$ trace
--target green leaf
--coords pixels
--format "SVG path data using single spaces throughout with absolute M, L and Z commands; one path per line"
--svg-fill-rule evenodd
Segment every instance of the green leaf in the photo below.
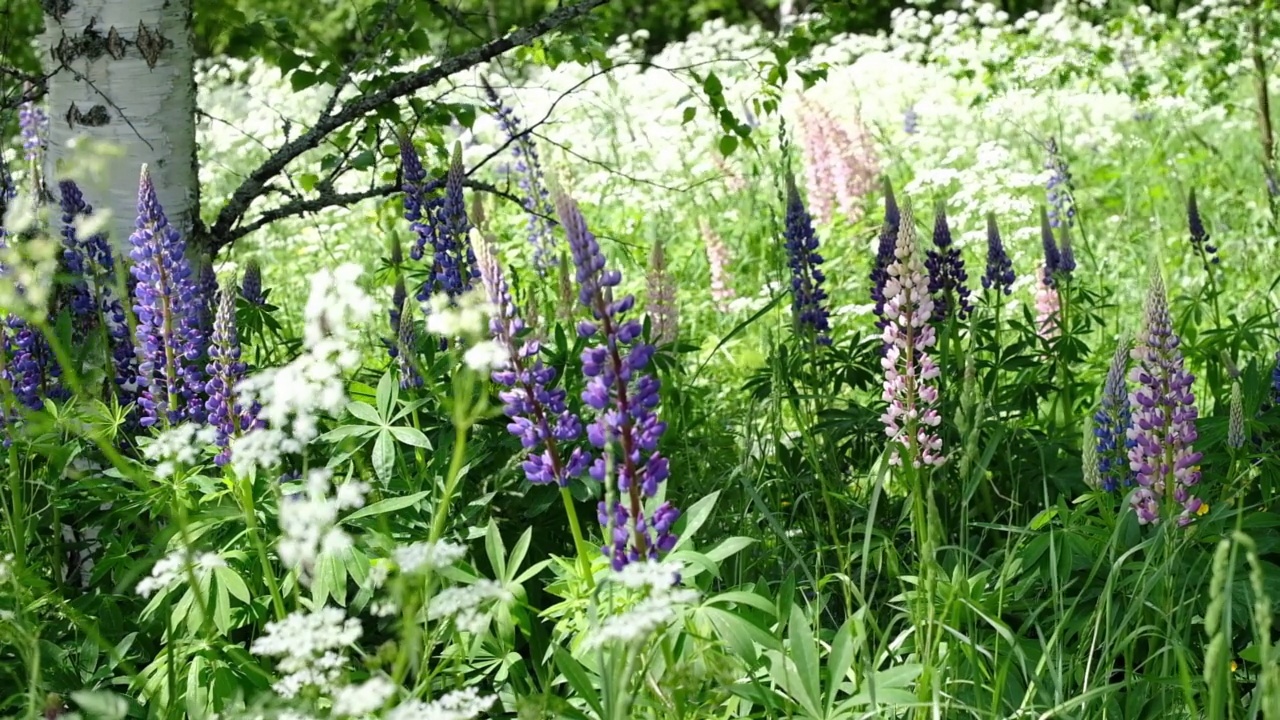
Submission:
M 389 483 L 393 475 L 395 463 L 395 448 L 391 433 L 386 430 L 379 432 L 373 446 L 372 459 L 375 473 L 383 483 Z
M 694 119 L 697 113 L 697 106 L 687 106 L 683 112 L 682 125 L 688 124 L 690 122 Z
M 854 655 L 852 618 L 850 618 L 836 631 L 827 660 L 828 673 L 826 693 L 826 715 L 831 717 L 840 687 L 852 665 Z
M 420 431 L 415 428 L 403 426 L 395 426 L 388 429 L 398 442 L 408 445 L 429 450 L 433 448 L 429 439 Z
M 687 511 L 683 517 L 684 527 L 678 531 L 680 537 L 675 548 L 678 549 L 687 544 L 709 517 L 719 495 L 719 491 L 715 491 L 694 503 Z
M 597 718 L 606 718 L 596 690 L 582 665 L 566 650 L 558 644 L 553 646 L 555 664 L 569 685 L 578 697 L 586 701 L 595 712 Z
M 723 94 L 723 87 L 721 82 L 714 72 L 710 72 L 703 83 L 703 90 L 713 99 Z
M 381 419 L 391 417 L 391 409 L 398 395 L 398 384 L 393 377 L 391 372 L 389 371 L 382 376 L 377 387 L 376 395 L 377 411 Z
M 251 602 L 252 598 L 249 590 L 245 582 L 235 571 L 228 567 L 224 566 L 219 566 L 214 568 L 215 575 L 220 585 L 225 586 L 230 593 L 242 602 L 247 604 Z
M 428 496 L 432 491 L 422 491 L 410 495 L 386 499 L 366 506 L 346 516 L 341 520 L 340 524 L 360 519 L 400 510 L 413 506 Z
M 304 191 L 310 192 L 314 190 L 319 180 L 319 176 L 313 173 L 303 173 L 298 176 L 298 182 Z
M 485 546 L 487 555 L 496 577 L 502 578 L 506 575 L 505 546 L 496 523 L 491 517 L 486 528 Z
M 354 416 L 367 422 L 377 425 L 383 425 L 382 419 L 378 414 L 374 407 L 362 402 L 349 402 L 346 407 L 347 411 Z
M 738 147 L 739 143 L 739 138 L 733 135 L 725 135 L 720 137 L 718 144 L 718 148 L 722 156 L 727 157 L 731 155 Z
M 718 564 L 748 547 L 755 542 L 754 538 L 738 536 L 728 538 L 722 542 L 716 547 L 706 552 L 705 555 Z
M 298 70 L 293 73 L 290 77 L 291 86 L 294 92 L 298 92 L 307 88 L 314 86 L 319 81 L 319 76 L 314 72 Z
M 797 700 L 813 714 L 817 715 L 817 703 L 820 696 L 819 684 L 820 678 L 820 670 L 816 646 L 811 628 L 802 608 L 798 605 L 793 605 L 788 626 L 789 654 L 795 664 L 795 669 L 798 676 L 799 686 L 796 690 L 803 694 Z
M 128 711 L 129 704 L 122 696 L 106 691 L 76 691 L 71 694 L 71 698 L 82 713 L 89 718 L 96 720 L 124 720 Z

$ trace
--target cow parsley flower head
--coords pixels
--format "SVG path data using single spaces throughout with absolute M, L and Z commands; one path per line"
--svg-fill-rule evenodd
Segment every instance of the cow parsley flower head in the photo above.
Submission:
M 327 469 L 314 469 L 308 474 L 302 492 L 281 504 L 279 515 L 280 536 L 277 548 L 282 565 L 298 570 L 300 581 L 309 586 L 316 565 L 322 554 L 335 554 L 350 548 L 351 538 L 337 525 L 341 511 L 360 507 L 369 488 L 366 484 L 350 482 L 338 488 L 335 496 L 330 496 L 331 471 Z
M 264 634 L 254 641 L 249 650 L 255 655 L 278 658 L 277 669 L 282 677 L 272 688 L 285 699 L 295 697 L 308 687 L 328 688 L 336 684 L 347 666 L 347 658 L 341 653 L 361 638 L 362 628 L 358 619 L 347 617 L 341 609 L 327 606 L 312 612 L 299 611 L 287 616 L 284 620 L 267 623 Z
M 385 720 L 474 720 L 491 707 L 497 700 L 496 696 L 481 696 L 475 688 L 467 688 L 449 692 L 430 702 L 411 700 L 400 704 L 385 715 Z
M 396 548 L 393 552 L 392 557 L 402 574 L 414 574 L 426 571 L 435 571 L 450 567 L 465 556 L 467 550 L 464 546 L 447 541 L 432 542 L 422 541 Z
M 142 598 L 148 598 L 158 592 L 185 580 L 188 560 L 194 572 L 206 573 L 214 568 L 226 566 L 224 560 L 215 553 L 206 552 L 190 558 L 186 550 L 180 549 L 172 552 L 159 560 L 153 567 L 149 576 L 138 582 L 135 590 Z

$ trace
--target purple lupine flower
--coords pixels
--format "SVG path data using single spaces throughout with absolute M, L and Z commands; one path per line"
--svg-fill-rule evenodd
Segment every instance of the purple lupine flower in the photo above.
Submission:
M 944 204 L 939 203 L 935 221 L 933 236 L 934 248 L 927 252 L 925 263 L 929 279 L 929 292 L 934 302 L 934 321 L 943 322 L 954 311 L 956 317 L 963 320 L 972 310 L 967 284 L 967 275 L 960 249 L 954 246 L 947 221 Z
M 994 289 L 998 292 L 1003 292 L 1006 296 L 1011 294 L 1015 277 L 1011 261 L 1004 246 L 1000 236 L 994 213 L 989 213 L 987 217 L 987 232 L 988 248 L 986 270 L 980 281 L 985 289 Z
M 902 465 L 904 454 L 913 467 L 939 466 L 946 461 L 941 453 L 942 441 L 936 430 L 941 420 L 936 408 L 939 399 L 937 385 L 930 383 L 940 375 L 939 369 L 927 352 L 936 343 L 936 333 L 931 321 L 934 315 L 933 301 L 927 290 L 928 282 L 918 248 L 910 204 L 904 203 L 901 208 L 900 228 L 895 249 L 895 259 L 887 268 L 888 279 L 885 286 L 885 324 L 882 334 L 885 350 L 881 363 L 885 373 L 882 398 L 889 404 L 881 419 L 893 444 L 890 461 L 894 465 Z
M 141 172 L 136 229 L 130 237 L 132 265 L 131 271 L 137 282 L 134 292 L 134 310 L 138 320 L 140 406 L 142 411 L 141 423 L 145 428 L 164 421 L 172 423 L 203 415 L 203 406 L 198 397 L 204 385 L 198 364 L 201 354 L 200 301 L 182 240 L 177 230 L 170 225 L 161 207 L 148 168 L 144 165 Z
M 1041 234 L 1044 256 L 1043 272 L 1044 283 L 1050 287 L 1054 287 L 1055 277 L 1062 267 L 1062 262 L 1060 252 L 1054 236 L 1053 229 L 1045 207 L 1041 206 Z
M 528 238 L 534 249 L 534 266 L 541 273 L 558 261 L 555 246 L 554 223 L 550 217 L 554 211 L 549 199 L 549 194 L 535 144 L 527 131 L 521 128 L 521 124 L 513 109 L 505 105 L 492 85 L 485 81 L 483 85 L 491 110 L 497 118 L 512 148 L 512 152 L 516 159 L 515 171 L 518 175 L 518 183 L 523 195 L 523 204 L 528 216 Z
M 1191 243 L 1205 268 L 1206 272 L 1210 271 L 1210 265 L 1219 263 L 1216 246 L 1210 243 L 1210 237 L 1204 225 L 1198 206 L 1194 188 L 1188 195 L 1187 210 L 1188 224 Z
M 918 129 L 918 114 L 914 105 L 910 105 L 904 110 L 903 117 L 903 128 L 905 133 L 909 135 L 914 135 Z
M 825 302 L 828 296 L 823 287 L 825 276 L 820 267 L 824 260 L 818 252 L 819 242 L 810 217 L 800 197 L 793 178 L 789 176 L 787 180 L 787 204 L 785 226 L 785 238 L 789 265 L 791 269 L 792 307 L 798 329 L 803 333 L 812 337 L 818 345 L 831 345 L 829 315 Z
M 241 348 L 237 332 L 235 311 L 237 288 L 230 281 L 219 293 L 208 351 L 207 380 L 205 387 L 208 398 L 205 402 L 208 421 L 217 431 L 217 445 L 222 449 L 215 459 L 216 465 L 225 466 L 230 460 L 230 439 L 243 432 L 264 427 L 264 422 L 258 418 L 257 408 L 247 407 L 236 398 L 236 387 L 245 374 L 247 366 L 241 359 Z
M 885 300 L 884 289 L 888 279 L 887 268 L 894 260 L 894 253 L 900 226 L 900 212 L 896 202 L 890 181 L 886 178 L 884 186 L 885 198 L 885 217 L 879 237 L 878 248 L 870 276 L 872 300 L 875 304 L 874 312 L 878 318 L 877 328 L 884 329 L 884 308 Z
M 447 248 L 450 256 L 446 271 L 448 275 L 443 280 L 445 289 L 453 298 L 469 289 L 480 276 L 469 234 L 471 227 L 468 217 L 463 190 L 465 178 L 465 169 L 462 162 L 461 143 L 456 141 L 446 179 L 444 200 L 441 209 L 442 230 L 448 237 Z
M 61 368 L 54 358 L 53 352 L 42 333 L 29 323 L 15 315 L 10 315 L 7 321 L 8 331 L 8 350 L 9 367 L 6 376 L 13 392 L 20 404 L 33 411 L 42 409 L 45 398 L 54 399 L 66 398 L 67 394 L 58 382 L 61 375 Z
M 389 357 L 393 359 L 397 358 L 399 351 L 399 342 L 402 312 L 407 298 L 407 291 L 403 277 L 397 276 L 393 291 L 392 304 L 388 314 L 391 333 L 389 338 L 383 342 L 387 347 Z
M 414 305 L 411 300 L 403 300 L 401 312 L 397 322 L 397 334 L 396 339 L 397 351 L 395 356 L 400 376 L 400 389 L 418 388 L 424 386 L 424 379 L 419 370 L 418 363 L 418 338 L 416 321 L 413 313 Z
M 1045 169 L 1051 174 L 1047 183 L 1047 197 L 1049 205 L 1048 217 L 1052 227 L 1071 226 L 1074 222 L 1076 210 L 1074 202 L 1072 179 L 1067 162 L 1060 150 L 1056 138 L 1050 137 L 1045 145 L 1046 157 Z
M 1064 225 L 1059 228 L 1059 240 L 1058 244 L 1059 252 L 1059 266 L 1058 270 L 1065 276 L 1069 278 L 1075 270 L 1077 266 L 1074 254 L 1069 225 Z
M 424 301 L 437 292 L 440 278 L 445 271 L 441 260 L 446 260 L 452 255 L 441 244 L 445 241 L 440 214 L 444 199 L 438 195 L 439 183 L 427 181 L 427 175 L 417 151 L 408 136 L 401 136 L 400 147 L 402 170 L 402 190 L 405 219 L 409 221 L 415 234 L 415 241 L 410 250 L 410 257 L 414 260 L 423 260 L 429 246 L 432 252 L 433 264 L 429 278 L 417 294 L 419 300 Z
M 1276 354 L 1276 359 L 1272 374 L 1272 388 L 1273 401 L 1280 404 L 1280 350 Z
M 1126 487 L 1134 484 L 1134 474 L 1129 465 L 1128 454 L 1135 443 L 1127 437 L 1132 424 L 1130 401 L 1126 384 L 1127 362 L 1130 350 L 1128 338 L 1122 338 L 1117 347 L 1104 384 L 1099 408 L 1094 417 L 1094 431 L 1100 487 L 1109 493 L 1122 485 Z
M 668 344 L 675 340 L 678 328 L 678 309 L 675 280 L 667 265 L 665 254 L 664 243 L 659 239 L 655 244 L 651 257 L 647 278 L 647 310 L 650 317 L 652 337 L 658 344 Z
M 25 160 L 29 163 L 34 163 L 40 160 L 46 147 L 49 124 L 49 118 L 43 109 L 30 100 L 21 104 L 19 111 L 19 127 L 25 155 Z
M 1182 508 L 1177 518 L 1180 525 L 1189 524 L 1203 503 L 1191 493 L 1201 478 L 1199 464 L 1202 454 L 1194 451 L 1193 444 L 1197 438 L 1195 423 L 1198 414 L 1192 389 L 1194 377 L 1185 367 L 1178 337 L 1174 331 L 1162 281 L 1158 272 L 1153 275 L 1147 300 L 1143 333 L 1131 354 L 1136 364 L 1129 377 L 1136 387 L 1131 393 L 1132 424 L 1126 436 L 1135 443 L 1127 454 L 1138 486 L 1129 500 L 1141 524 L 1153 523 L 1176 512 L 1173 502 Z
M 75 182 L 70 180 L 59 181 L 63 243 L 62 264 L 69 277 L 70 283 L 68 290 L 74 325 L 80 338 L 86 337 L 97 320 L 98 304 L 95 297 L 95 289 L 99 282 L 98 274 L 89 264 L 88 252 L 90 245 L 101 245 L 94 251 L 110 255 L 105 240 L 101 235 L 80 239 L 75 224 L 80 217 L 87 217 L 92 211 Z
M 261 264 L 255 259 L 250 259 L 247 263 L 240 290 L 240 295 L 249 303 L 256 306 L 265 305 L 266 299 L 263 289 Z
M 565 229 L 577 273 L 580 300 L 591 312 L 592 320 L 579 322 L 578 334 L 585 339 L 598 337 L 602 343 L 583 351 L 583 371 L 588 380 L 581 399 L 598 413 L 587 429 L 588 441 L 602 452 L 591 465 L 590 475 L 603 483 L 612 469 L 621 500 L 610 498 L 600 503 L 598 515 L 611 536 L 603 550 L 616 570 L 642 558 L 656 559 L 673 548 L 677 539 L 671 529 L 680 512 L 667 502 L 646 517 L 644 501 L 654 498 L 669 474 L 668 461 L 656 449 L 666 426 L 655 413 L 659 400 L 660 380 L 644 372 L 656 350 L 642 341 L 642 326 L 636 319 L 621 319 L 636 304 L 633 295 L 613 300 L 613 289 L 622 281 L 620 272 L 606 269 L 606 260 L 593 234 L 588 229 L 578 206 L 569 196 L 557 193 L 555 201 L 561 224 Z
M 527 479 L 534 484 L 554 483 L 567 488 L 570 478 L 581 475 L 591 459 L 579 448 L 568 449 L 582 434 L 582 422 L 566 405 L 566 391 L 553 386 L 556 376 L 555 368 L 544 365 L 539 357 L 540 344 L 536 338 L 523 339 L 525 325 L 514 302 L 492 244 L 476 233 L 477 254 L 483 282 L 490 304 L 496 309 L 490 320 L 491 334 L 509 356 L 508 366 L 493 371 L 492 380 L 507 389 L 500 392 L 505 414 L 509 417 L 508 431 L 520 440 L 528 455 L 522 466 Z

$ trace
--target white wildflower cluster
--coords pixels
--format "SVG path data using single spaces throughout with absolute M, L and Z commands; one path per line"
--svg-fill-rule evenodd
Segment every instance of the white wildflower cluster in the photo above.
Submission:
M 0 583 L 4 583 L 11 579 L 14 574 L 12 569 L 12 565 L 14 561 L 14 556 L 11 552 L 0 556 Z
M 188 559 L 186 550 L 180 549 L 172 552 L 161 559 L 154 565 L 149 576 L 139 581 L 135 589 L 140 596 L 148 598 L 158 591 L 165 589 L 185 579 Z M 217 567 L 225 566 L 225 562 L 217 554 L 206 552 L 190 559 L 191 567 L 198 574 L 206 573 Z
M 0 309 L 28 319 L 42 318 L 46 312 L 54 277 L 57 275 L 59 244 L 46 236 L 38 235 L 15 242 L 0 242 L 0 300 Z M 20 194 L 11 202 L 5 223 L 0 225 L 11 235 L 16 235 L 36 220 L 34 215 L 29 216 L 25 202 L 26 194 Z
M 334 693 L 331 712 L 334 716 L 345 717 L 359 717 L 375 713 L 396 693 L 396 686 L 384 677 L 374 677 L 361 684 L 348 686 L 339 689 Z
M 642 593 L 643 598 L 619 614 L 610 615 L 589 631 L 583 642 L 583 648 L 590 650 L 612 645 L 625 645 L 643 641 L 655 632 L 676 620 L 682 608 L 697 601 L 700 594 L 694 589 L 678 587 L 681 570 L 679 563 L 646 561 L 633 563 L 610 575 L 609 582 Z
M 451 566 L 465 555 L 466 551 L 464 546 L 447 541 L 433 542 L 419 542 L 396 548 L 391 556 L 403 574 L 413 574 L 426 571 L 435 571 Z
M 431 599 L 428 611 L 428 618 L 434 620 L 451 618 L 458 629 L 466 632 L 477 633 L 483 631 L 488 624 L 490 617 L 489 612 L 495 603 L 509 603 L 514 599 L 512 594 L 500 583 L 486 578 L 469 585 L 447 588 L 441 591 Z
M 298 453 L 319 434 L 318 421 L 321 414 L 335 415 L 341 412 L 347 400 L 343 374 L 358 367 L 362 361 L 357 328 L 376 312 L 376 303 L 358 284 L 361 269 L 355 264 L 344 264 L 331 271 L 323 270 L 313 275 L 310 295 L 305 308 L 304 352 L 288 365 L 263 371 L 244 380 L 238 386 L 242 403 L 260 403 L 259 417 L 266 421 L 268 428 L 244 434 L 232 441 L 231 454 L 234 468 L 243 475 L 255 466 L 268 467 L 278 463 L 285 454 Z
M 324 607 L 312 613 L 295 612 L 281 621 L 268 623 L 265 634 L 254 641 L 250 651 L 256 655 L 279 658 L 278 670 L 283 676 L 272 688 L 282 697 L 293 698 L 310 685 L 327 690 L 336 683 L 347 663 L 343 650 L 357 642 L 361 635 L 361 626 L 357 619 L 347 618 L 340 608 Z
M 332 473 L 327 469 L 315 469 L 308 473 L 302 492 L 283 501 L 279 510 L 279 523 L 281 534 L 277 548 L 282 563 L 299 571 L 300 581 L 309 585 L 317 561 L 322 554 L 337 554 L 351 547 L 351 538 L 337 525 L 340 511 L 361 507 L 369 487 L 364 483 L 349 481 L 337 487 L 336 496 L 330 497 Z
M 166 430 L 153 439 L 143 450 L 144 457 L 156 463 L 155 473 L 158 478 L 171 477 L 179 466 L 188 466 L 196 463 L 206 448 L 217 441 L 217 430 L 211 426 L 192 423 L 183 423 Z
M 497 701 L 496 695 L 481 696 L 475 688 L 467 688 L 459 691 L 452 691 L 430 702 L 412 700 L 401 704 L 385 715 L 386 720 L 471 720 L 477 718 Z
M 488 338 L 489 319 L 495 311 L 483 288 L 477 288 L 458 297 L 456 301 L 443 293 L 434 294 L 422 306 L 426 319 L 426 331 L 443 338 L 460 338 L 467 346 L 463 358 L 464 364 L 480 374 L 505 367 L 509 360 L 509 355 L 502 345 Z

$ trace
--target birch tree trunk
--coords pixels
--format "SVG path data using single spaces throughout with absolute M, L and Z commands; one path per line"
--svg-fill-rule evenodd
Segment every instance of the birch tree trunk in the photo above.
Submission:
M 111 213 L 109 227 L 114 247 L 125 247 L 137 214 L 137 186 L 141 166 L 147 163 L 169 222 L 189 239 L 199 212 L 195 136 L 195 93 L 191 21 L 191 0 L 41 0 L 46 25 L 41 42 L 48 78 L 49 148 L 46 173 L 51 190 L 56 191 L 56 180 L 69 176 L 65 167 L 83 157 L 76 147 L 110 145 L 114 150 L 90 159 L 101 172 L 89 172 L 82 190 L 91 206 Z

